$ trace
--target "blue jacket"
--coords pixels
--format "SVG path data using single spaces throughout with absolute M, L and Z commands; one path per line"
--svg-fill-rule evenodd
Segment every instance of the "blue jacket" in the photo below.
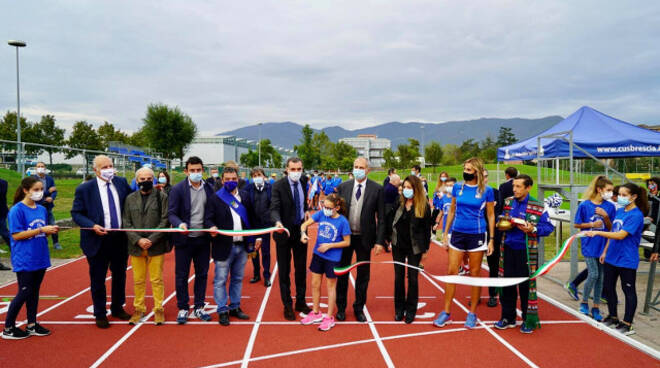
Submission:
M 191 201 L 189 179 L 185 177 L 185 179 L 173 186 L 169 194 L 168 213 L 168 218 L 173 227 L 179 227 L 181 223 L 185 223 L 190 227 L 191 205 Z M 187 234 L 182 234 L 174 233 L 172 237 L 175 246 L 183 246 L 186 244 Z M 210 198 L 216 195 L 215 194 L 212 187 L 205 183 L 203 187 L 205 191 L 208 203 Z
M 515 250 L 521 250 L 526 248 L 526 234 L 515 226 L 512 229 L 506 232 L 505 245 Z M 511 204 L 510 217 L 525 218 L 526 211 L 529 195 L 521 201 L 513 198 Z M 537 237 L 543 237 L 548 235 L 554 231 L 554 226 L 550 223 L 548 213 L 544 211 L 537 225 Z
M 104 227 L 104 216 L 101 199 L 96 177 L 95 178 L 79 185 L 76 189 L 71 213 L 73 221 L 81 227 L 92 227 L 97 224 Z M 96 255 L 100 247 L 102 237 L 97 235 L 93 230 L 80 230 L 80 245 L 85 255 L 89 257 Z M 120 209 L 122 214 L 125 199 L 131 192 L 130 186 L 124 177 L 115 177 L 111 180 L 118 193 Z M 125 241 L 121 244 L 117 244 L 117 246 L 128 246 Z
M 43 199 L 37 203 L 43 206 L 48 210 L 50 210 L 54 207 L 54 201 L 57 195 L 57 190 L 50 193 L 49 189 L 56 186 L 53 178 L 49 175 L 45 175 L 46 185 L 45 189 L 43 187 L 44 192 Z M 49 197 L 52 197 L 53 202 L 49 203 L 44 200 Z M 38 175 L 33 175 L 36 179 L 41 180 L 41 177 Z
M 2 179 L 0 179 L 0 219 L 6 219 L 8 214 L 7 197 L 8 186 L 8 182 Z

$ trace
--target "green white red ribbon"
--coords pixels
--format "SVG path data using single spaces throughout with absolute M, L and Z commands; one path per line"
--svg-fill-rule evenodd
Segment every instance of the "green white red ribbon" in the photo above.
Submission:
M 450 275 L 433 275 L 421 268 L 397 261 L 361 261 L 345 267 L 334 267 L 335 274 L 339 276 L 347 274 L 352 270 L 362 265 L 379 263 L 382 264 L 393 264 L 414 269 L 426 273 L 434 279 L 445 283 L 472 286 L 487 287 L 504 287 L 516 285 L 531 279 L 535 279 L 547 273 L 561 260 L 576 238 L 584 236 L 582 233 L 577 233 L 567 239 L 563 244 L 560 250 L 552 259 L 541 266 L 529 277 L 517 277 L 495 278 L 466 276 Z
M 116 229 L 104 228 L 104 231 L 113 232 L 151 232 L 174 233 L 184 234 L 186 233 L 199 232 L 214 233 L 227 236 L 254 236 L 279 232 L 285 232 L 289 237 L 290 233 L 286 228 L 272 227 L 268 227 L 270 228 L 242 230 L 229 230 L 219 229 L 215 230 L 209 229 L 190 229 L 184 230 L 180 228 L 148 228 L 132 229 L 124 228 Z M 94 230 L 94 228 L 79 228 L 82 230 Z

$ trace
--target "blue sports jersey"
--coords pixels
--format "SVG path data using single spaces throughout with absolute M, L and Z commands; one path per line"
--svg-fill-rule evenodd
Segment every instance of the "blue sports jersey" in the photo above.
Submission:
M 433 197 L 433 208 L 436 210 L 441 210 L 442 208 L 442 198 L 444 197 L 440 191 L 435 191 Z
M 323 243 L 335 243 L 343 241 L 343 237 L 351 234 L 350 225 L 346 217 L 341 215 L 337 218 L 325 216 L 322 211 L 317 211 L 312 217 L 313 220 L 318 223 L 317 237 L 313 252 L 319 256 L 330 261 L 339 262 L 341 258 L 342 248 L 332 248 L 323 253 L 319 252 L 318 249 L 319 245 Z
M 448 195 L 444 195 L 442 199 L 442 206 L 441 208 L 443 212 L 443 221 L 442 226 L 443 232 L 446 226 L 447 218 L 447 217 L 451 207 L 452 199 L 453 198 Z M 451 228 L 449 232 L 450 234 L 451 232 Z
M 16 241 L 10 236 L 11 246 L 11 259 L 14 272 L 27 271 L 35 271 L 45 269 L 51 266 L 49 254 L 47 236 L 44 232 L 30 238 Z M 37 229 L 47 225 L 48 216 L 45 207 L 38 205 L 33 209 L 20 202 L 11 208 L 8 215 L 9 229 L 11 234 Z
M 487 228 L 485 216 L 486 203 L 490 202 L 494 202 L 494 193 L 492 187 L 486 186 L 484 193 L 478 193 L 478 185 L 473 186 L 461 183 L 458 183 L 453 186 L 452 195 L 456 200 L 456 206 L 454 220 L 452 226 L 452 231 L 457 231 L 469 234 L 480 234 L 486 232 Z
M 607 213 L 610 221 L 614 221 L 616 214 L 616 210 L 613 204 L 604 200 L 602 204 L 596 204 L 590 200 L 586 200 L 579 205 L 574 222 L 577 224 L 589 223 L 598 221 L 602 221 L 603 225 L 597 228 L 583 230 L 588 230 L 609 231 L 605 226 L 605 222 L 601 216 L 596 213 L 596 208 L 603 208 Z M 599 236 L 593 237 L 582 237 L 580 241 L 582 253 L 584 257 L 591 257 L 595 258 L 600 257 L 607 242 L 606 238 Z
M 641 211 L 636 207 L 628 212 L 623 208 L 617 210 L 615 219 L 612 225 L 612 232 L 617 232 L 624 229 L 628 234 L 624 239 L 620 240 L 610 239 L 610 244 L 606 255 L 605 262 L 615 266 L 624 268 L 637 269 L 639 264 L 639 252 L 638 248 L 640 244 L 642 231 L 644 224 L 644 217 Z

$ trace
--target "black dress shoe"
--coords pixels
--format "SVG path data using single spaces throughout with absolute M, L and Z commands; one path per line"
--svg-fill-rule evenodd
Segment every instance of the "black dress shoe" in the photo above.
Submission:
M 406 324 L 410 324 L 414 321 L 416 313 L 411 313 L 407 312 L 405 318 L 405 322 Z
M 365 315 L 362 311 L 355 311 L 355 317 L 358 322 L 367 322 L 367 319 Z
M 286 320 L 293 321 L 296 319 L 291 305 L 285 305 L 284 308 L 284 317 Z
M 335 316 L 337 321 L 345 321 L 346 318 L 345 311 L 338 311 Z
M 265 278 L 264 281 L 264 286 L 266 287 L 270 287 L 271 285 L 271 283 L 269 279 L 267 278 Z
M 395 311 L 395 315 L 394 320 L 397 321 L 402 321 L 404 317 L 405 314 L 404 311 Z
M 10 271 L 13 270 L 9 267 L 0 262 L 0 271 Z
M 219 324 L 224 326 L 228 326 L 230 324 L 229 317 L 229 313 L 227 312 L 222 312 L 224 313 L 219 313 Z
M 295 311 L 301 312 L 304 314 L 308 314 L 311 312 L 311 308 L 305 303 L 296 303 L 295 307 Z
M 260 276 L 258 275 L 255 276 L 251 279 L 248 281 L 251 283 L 255 283 L 261 280 Z
M 493 296 L 491 296 L 488 301 L 487 306 L 493 308 L 491 307 L 496 307 L 498 303 L 497 300 L 497 298 Z
M 96 318 L 96 325 L 98 328 L 105 329 L 109 328 L 110 326 L 108 319 L 105 317 L 101 317 L 103 318 Z
M 242 320 L 248 320 L 249 318 L 250 317 L 239 308 L 236 309 L 230 310 L 229 313 L 230 316 L 235 317 Z
M 111 313 L 112 316 L 121 320 L 126 320 L 126 321 L 131 319 L 131 315 L 126 312 L 124 312 L 126 311 L 122 309 Z

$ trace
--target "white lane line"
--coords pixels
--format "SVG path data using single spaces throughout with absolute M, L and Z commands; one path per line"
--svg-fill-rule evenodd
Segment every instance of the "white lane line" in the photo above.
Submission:
M 485 327 L 486 331 L 490 333 L 493 336 L 517 356 L 531 367 L 536 368 L 540 368 L 528 358 L 519 351 L 500 336 L 496 333 L 482 321 L 478 320 L 479 324 Z M 440 286 L 429 276 L 425 272 L 419 273 L 444 294 L 445 293 L 444 289 Z M 467 313 L 469 313 L 469 309 L 468 309 L 455 298 L 452 300 L 463 310 Z
M 380 336 L 374 324 L 372 323 L 368 323 L 369 327 L 388 368 L 389 367 L 395 367 L 388 352 L 384 345 Z M 368 322 L 374 322 L 373 321 L 368 311 L 366 304 L 363 308 L 363 311 L 366 317 Z M 356 288 L 356 284 L 353 275 L 349 271 L 349 278 L 354 289 Z
M 278 271 L 278 264 L 276 263 L 272 272 L 270 280 L 271 286 L 267 288 L 263 299 L 256 319 L 247 345 L 246 347 L 241 365 L 242 368 L 248 367 L 249 360 L 252 353 L 259 328 L 271 291 L 275 287 L 271 285 L 273 285 L 276 275 Z
M 51 271 L 56 269 L 70 264 L 85 258 L 85 256 L 81 256 L 81 257 L 73 259 L 72 259 L 61 264 L 56 266 L 50 267 L 47 269 L 46 274 Z M 17 280 L 14 280 L 1 285 L 0 284 L 0 289 L 14 284 L 17 283 Z

